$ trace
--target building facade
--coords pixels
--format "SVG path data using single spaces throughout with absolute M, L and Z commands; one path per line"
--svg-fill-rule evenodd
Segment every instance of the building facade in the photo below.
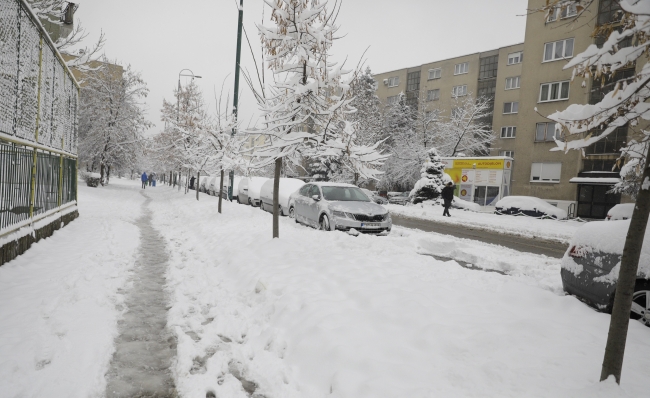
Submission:
M 574 104 L 597 103 L 603 95 L 615 88 L 608 82 L 585 82 L 580 78 L 571 81 L 572 69 L 563 69 L 569 59 L 585 50 L 589 45 L 603 43 L 604 37 L 592 37 L 596 27 L 609 24 L 615 27 L 620 14 L 617 2 L 603 0 L 594 2 L 578 22 L 574 8 L 557 9 L 546 18 L 543 13 L 532 13 L 527 16 L 525 35 L 523 43 L 375 75 L 378 97 L 388 105 L 403 91 L 410 104 L 420 110 L 432 108 L 439 109 L 443 117 L 449 115 L 454 95 L 486 96 L 492 99 L 494 105 L 492 124 L 495 137 L 490 149 L 490 156 L 508 156 L 514 159 L 510 194 L 538 197 L 568 211 L 571 215 L 587 218 L 604 218 L 610 207 L 628 199 L 609 192 L 613 180 L 619 177 L 616 162 L 620 155 L 620 148 L 636 133 L 625 127 L 583 151 L 550 151 L 556 147 L 555 139 L 565 140 L 562 132 L 556 133 L 556 125 L 545 116 Z M 547 4 L 546 0 L 529 0 L 527 9 L 537 9 Z M 635 70 L 634 66 L 618 74 L 617 78 L 634 74 Z

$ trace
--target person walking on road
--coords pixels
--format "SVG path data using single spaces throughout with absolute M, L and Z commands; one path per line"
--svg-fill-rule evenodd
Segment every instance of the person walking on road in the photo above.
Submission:
M 447 184 L 442 190 L 441 195 L 444 201 L 444 209 L 443 216 L 446 216 L 451 217 L 450 212 L 449 214 L 449 209 L 451 206 L 453 199 L 454 194 L 453 196 L 454 189 L 453 182 L 449 181 Z
M 148 177 L 146 173 L 147 172 L 143 172 L 141 176 L 142 188 L 142 189 L 146 189 L 146 186 L 148 181 Z

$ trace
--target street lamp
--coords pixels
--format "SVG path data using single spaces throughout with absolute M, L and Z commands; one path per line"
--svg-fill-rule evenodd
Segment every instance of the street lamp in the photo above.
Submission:
M 178 83 L 177 104 L 177 124 L 179 121 L 179 112 L 180 108 L 179 101 L 181 89 L 180 81 L 180 77 L 182 76 L 187 77 L 191 77 L 192 79 L 197 78 L 202 78 L 202 76 L 195 75 L 191 70 L 187 69 L 184 69 L 179 72 L 178 79 Z M 188 70 L 190 74 L 184 74 L 182 73 Z

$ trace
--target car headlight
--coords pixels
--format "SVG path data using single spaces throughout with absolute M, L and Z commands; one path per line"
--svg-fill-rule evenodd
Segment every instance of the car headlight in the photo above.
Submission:
M 339 211 L 333 210 L 335 211 L 332 211 L 333 216 L 341 218 L 346 218 L 355 220 L 352 214 L 345 212 Z

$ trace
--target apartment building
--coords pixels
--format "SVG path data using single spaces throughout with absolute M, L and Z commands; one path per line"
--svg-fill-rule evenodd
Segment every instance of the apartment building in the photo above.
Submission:
M 609 82 L 585 82 L 580 78 L 571 81 L 572 69 L 562 69 L 573 56 L 585 50 L 589 45 L 602 43 L 605 37 L 591 37 L 596 26 L 615 23 L 620 14 L 618 3 L 610 0 L 601 0 L 593 3 L 579 22 L 574 23 L 577 12 L 572 8 L 557 9 L 546 19 L 542 13 L 533 13 L 527 16 L 525 35 L 523 43 L 375 75 L 378 97 L 387 104 L 396 100 L 399 93 L 404 92 L 409 103 L 421 110 L 439 109 L 444 117 L 449 114 L 454 95 L 488 96 L 493 99 L 494 108 L 492 123 L 495 139 L 490 149 L 490 156 L 509 156 L 514 158 L 511 195 L 537 196 L 582 218 L 603 218 L 613 205 L 630 199 L 620 195 L 607 193 L 618 178 L 616 163 L 622 145 L 636 134 L 625 126 L 584 151 L 551 151 L 556 145 L 555 138 L 565 139 L 562 132 L 557 138 L 555 124 L 544 117 L 571 104 L 597 103 L 614 85 Z M 528 10 L 545 6 L 547 0 L 528 0 Z M 618 74 L 617 78 L 634 75 L 635 66 Z

